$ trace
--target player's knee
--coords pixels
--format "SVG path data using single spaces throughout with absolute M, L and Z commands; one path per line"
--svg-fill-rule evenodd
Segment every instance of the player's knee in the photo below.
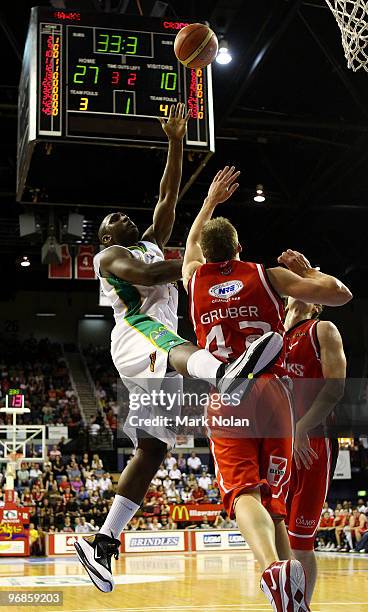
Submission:
M 137 451 L 142 457 L 142 458 L 146 459 L 152 463 L 160 465 L 165 457 L 168 449 L 167 444 L 158 439 L 152 438 L 144 438 L 139 440 L 138 445 Z

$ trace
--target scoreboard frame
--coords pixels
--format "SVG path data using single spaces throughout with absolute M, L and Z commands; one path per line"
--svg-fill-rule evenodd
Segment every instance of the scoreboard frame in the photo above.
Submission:
M 144 123 L 140 125 L 140 119 L 150 122 L 153 118 L 166 115 L 161 113 L 159 107 L 157 113 L 128 114 L 128 118 L 136 124 L 137 128 L 130 129 L 128 133 L 95 135 L 87 132 L 75 134 L 71 130 L 69 116 L 78 113 L 95 117 L 99 114 L 105 116 L 110 115 L 120 120 L 122 113 L 103 111 L 78 110 L 71 108 L 71 88 L 68 79 L 70 55 L 70 29 L 93 29 L 94 40 L 97 30 L 124 31 L 128 33 L 144 34 L 149 33 L 151 37 L 151 53 L 155 53 L 154 37 L 167 36 L 173 39 L 180 28 L 193 20 L 186 20 L 170 22 L 159 18 L 104 14 L 80 13 L 76 11 L 63 11 L 36 7 L 31 10 L 30 26 L 25 48 L 19 94 L 19 106 L 18 149 L 20 154 L 25 141 L 29 143 L 46 139 L 56 142 L 76 141 L 81 142 L 89 141 L 98 144 L 118 144 L 128 146 L 166 146 L 166 140 L 160 131 L 161 137 L 152 137 L 148 131 L 148 136 L 144 136 Z M 205 102 L 205 115 L 203 124 L 197 119 L 206 129 L 206 138 L 187 138 L 184 144 L 186 150 L 208 152 L 214 152 L 214 124 L 211 65 L 203 69 L 202 95 Z M 49 70 L 52 75 L 52 104 L 57 104 L 56 112 L 51 115 L 52 129 L 46 129 L 42 124 L 48 122 L 42 107 L 42 86 L 41 77 L 43 68 Z M 188 76 L 191 71 L 183 67 L 176 58 L 172 46 L 172 56 L 168 52 L 171 62 L 177 64 L 178 89 L 172 97 L 186 103 Z M 40 65 L 45 59 L 41 53 L 42 35 L 51 32 L 52 40 L 58 40 L 51 51 L 60 55 L 51 61 L 53 67 Z M 133 98 L 150 97 L 150 91 L 145 91 L 143 82 L 143 89 L 133 90 Z M 121 54 L 122 64 L 128 59 L 127 53 L 109 53 L 113 60 Z M 98 97 L 106 93 L 102 86 L 99 92 L 96 85 L 96 91 L 90 92 Z M 105 55 L 95 49 L 89 53 Z M 139 53 L 130 59 L 142 59 Z M 161 40 L 160 52 L 166 51 Z M 148 69 L 139 73 L 145 77 Z M 150 67 L 155 65 L 154 55 Z

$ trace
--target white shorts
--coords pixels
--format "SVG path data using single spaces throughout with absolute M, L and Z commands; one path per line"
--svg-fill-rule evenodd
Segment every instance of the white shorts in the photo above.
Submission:
M 171 407 L 172 399 L 160 405 L 144 405 L 147 401 L 147 394 L 159 393 L 161 389 L 173 398 L 175 393 L 182 394 L 182 377 L 175 372 L 167 373 L 168 355 L 170 349 L 187 342 L 160 322 L 146 315 L 138 315 L 118 322 L 111 334 L 111 353 L 113 362 L 119 373 L 121 380 L 137 404 L 137 395 L 142 395 L 142 401 L 140 407 L 130 410 L 122 430 L 131 438 L 136 447 L 138 439 L 137 429 L 143 430 L 171 446 L 175 445 L 175 433 L 171 428 L 158 424 L 165 416 L 174 423 L 176 415 L 180 415 L 180 401 Z M 137 424 L 139 418 L 139 427 Z

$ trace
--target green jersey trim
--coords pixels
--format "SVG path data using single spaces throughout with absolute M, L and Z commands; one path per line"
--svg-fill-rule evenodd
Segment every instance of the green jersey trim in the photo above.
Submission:
M 142 301 L 141 296 L 137 288 L 132 284 L 113 275 L 110 275 L 106 280 L 115 290 L 119 298 L 123 303 L 126 307 L 127 311 L 125 314 L 125 317 L 136 315 L 140 312 Z
M 140 315 L 136 315 L 125 317 L 123 320 L 131 327 L 141 334 L 157 348 L 167 353 L 174 347 L 188 342 L 167 328 L 166 326 L 159 322 L 144 314 Z

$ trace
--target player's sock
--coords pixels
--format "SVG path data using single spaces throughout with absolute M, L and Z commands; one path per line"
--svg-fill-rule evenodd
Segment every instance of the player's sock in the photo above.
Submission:
M 139 507 L 139 505 L 123 496 L 116 494 L 111 507 L 105 521 L 100 530 L 99 533 L 118 539 L 121 533 L 129 521 L 133 518 Z
M 224 367 L 224 364 L 205 349 L 200 349 L 190 356 L 187 362 L 187 369 L 188 373 L 191 377 L 206 380 L 213 384 L 215 380 L 223 375 L 219 373 L 219 369 Z

